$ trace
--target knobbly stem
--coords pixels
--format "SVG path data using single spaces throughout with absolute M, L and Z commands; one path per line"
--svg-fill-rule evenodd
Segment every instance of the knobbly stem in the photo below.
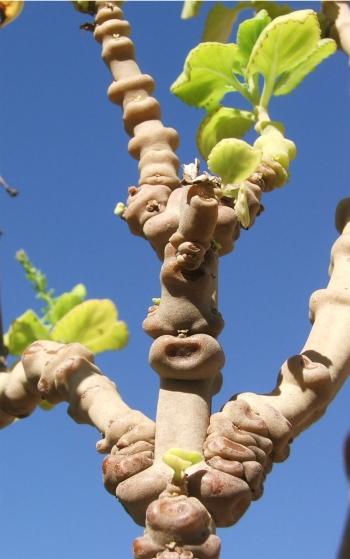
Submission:
M 271 451 L 271 442 L 266 436 L 266 429 L 256 437 L 243 436 L 243 441 L 252 443 L 248 450 L 241 450 L 242 436 L 238 436 L 235 452 L 236 460 L 232 469 L 240 475 L 235 477 L 217 467 L 216 450 L 205 442 L 209 423 L 212 395 L 221 387 L 221 369 L 224 364 L 224 353 L 216 339 L 223 327 L 223 320 L 217 308 L 218 270 L 218 256 L 229 253 L 239 235 L 238 216 L 231 201 L 217 195 L 218 179 L 200 172 L 197 164 L 186 166 L 182 182 L 176 177 L 178 162 L 174 151 L 177 144 L 177 133 L 161 124 L 159 104 L 150 94 L 154 84 L 151 77 L 141 73 L 136 63 L 129 25 L 124 19 L 120 3 L 100 2 L 96 14 L 95 38 L 102 43 L 102 54 L 115 80 L 109 89 L 109 99 L 123 106 L 125 128 L 132 138 L 129 144 L 130 153 L 140 160 L 140 186 L 130 188 L 126 207 L 119 203 L 118 209 L 134 234 L 143 236 L 149 241 L 162 261 L 160 302 L 150 308 L 142 327 L 154 340 L 150 352 L 150 364 L 161 378 L 156 423 L 154 462 L 147 442 L 140 438 L 131 440 L 125 435 L 118 440 L 104 463 L 104 478 L 107 489 L 115 494 L 135 521 L 146 526 L 145 536 L 134 541 L 135 559 L 157 557 L 218 559 L 220 542 L 214 534 L 215 525 L 226 526 L 237 520 L 259 494 L 266 458 Z M 251 225 L 261 210 L 261 194 L 280 185 L 281 165 L 276 161 L 264 160 L 246 182 L 247 202 Z M 192 452 L 205 452 L 208 458 L 189 468 L 183 483 L 174 489 L 172 470 L 162 459 L 171 448 Z M 189 516 L 180 514 L 185 506 Z M 264 118 L 260 109 L 259 118 Z
M 350 279 L 350 204 L 346 203 L 338 216 L 342 235 L 333 248 L 332 276 L 328 289 L 313 294 L 310 307 L 314 325 L 302 353 L 283 364 L 278 387 L 268 395 L 242 394 L 226 404 L 221 412 L 210 417 L 212 395 L 220 390 L 224 353 L 217 339 L 224 325 L 217 303 L 219 256 L 229 253 L 238 237 L 241 223 L 238 200 L 228 199 L 218 178 L 200 172 L 198 163 L 185 166 L 182 180 L 178 178 L 177 131 L 162 124 L 159 102 L 152 96 L 155 81 L 137 67 L 129 22 L 123 18 L 122 2 L 101 1 L 95 4 L 94 38 L 102 45 L 102 56 L 114 79 L 108 90 L 109 100 L 122 106 L 125 129 L 130 136 L 129 153 L 139 161 L 139 187 L 131 186 L 126 206 L 119 202 L 117 209 L 133 233 L 148 239 L 162 262 L 160 277 L 161 293 L 159 304 L 150 307 L 142 328 L 154 339 L 148 360 L 160 378 L 156 425 L 141 413 L 128 407 L 119 396 L 115 386 L 94 364 L 92 355 L 79 344 L 64 345 L 53 342 L 37 342 L 29 347 L 11 373 L 0 373 L 0 427 L 31 413 L 42 397 L 54 404 L 65 400 L 69 402 L 69 414 L 78 422 L 94 425 L 103 433 L 96 450 L 108 454 L 103 463 L 105 489 L 116 495 L 136 522 L 146 526 L 145 535 L 134 541 L 134 559 L 219 559 L 220 541 L 215 534 L 216 526 L 228 526 L 238 521 L 251 502 L 261 496 L 265 477 L 273 463 L 284 460 L 288 456 L 290 440 L 319 417 L 346 378 L 350 363 L 347 339 L 350 328 L 350 297 L 347 292 Z M 274 80 L 270 80 L 257 106 L 258 82 L 253 77 L 245 87 L 238 81 L 235 87 L 253 103 L 260 137 L 255 144 L 262 152 L 247 172 L 243 183 L 246 226 L 251 226 L 261 211 L 261 195 L 285 183 L 289 162 L 295 155 L 295 144 L 285 139 L 278 123 L 271 122 L 267 110 Z M 196 460 L 186 462 L 178 474 L 162 458 L 173 451 L 186 456 L 196 455 Z M 0 340 L 0 358 L 4 359 L 4 347 Z M 330 331 L 330 323 L 338 325 Z
M 132 411 L 123 401 L 117 391 L 114 383 L 101 373 L 94 363 L 94 359 L 91 352 L 79 344 L 70 344 L 66 345 L 48 341 L 38 341 L 29 346 L 24 353 L 20 362 L 15 366 L 11 372 L 1 373 L 0 378 L 0 410 L 2 414 L 3 421 L 0 426 L 3 427 L 10 423 L 17 417 L 25 417 L 31 413 L 43 397 L 54 405 L 67 400 L 70 404 L 68 412 L 77 422 L 92 425 L 107 436 L 99 444 L 99 451 L 107 452 L 116 441 L 111 441 L 109 433 L 112 423 L 120 420 L 124 416 Z
M 225 405 L 221 413 L 212 416 L 204 449 L 204 453 L 210 465 L 236 479 L 245 478 L 249 486 L 252 500 L 262 494 L 262 485 L 265 475 L 270 471 L 272 462 L 280 462 L 288 457 L 290 444 L 294 437 L 303 431 L 322 416 L 349 374 L 350 366 L 350 348 L 348 340 L 348 334 L 350 326 L 350 298 L 349 294 L 350 276 L 350 198 L 340 202 L 337 211 L 337 226 L 341 235 L 333 246 L 331 256 L 330 281 L 326 289 L 314 292 L 310 300 L 310 316 L 313 326 L 305 345 L 300 354 L 289 358 L 282 366 L 276 387 L 270 394 L 260 395 L 249 393 L 240 394 Z M 228 504 L 220 510 L 231 522 L 238 519 L 232 517 L 232 508 Z M 250 456 L 247 449 L 253 452 Z
M 110 69 L 114 81 L 109 88 L 108 94 L 111 101 L 123 106 L 123 118 L 126 131 L 133 137 L 129 144 L 129 151 L 131 155 L 140 161 L 139 167 L 140 173 L 140 185 L 165 185 L 171 188 L 176 187 L 179 182 L 177 176 L 178 160 L 174 152 L 178 144 L 178 135 L 174 129 L 165 128 L 160 120 L 161 115 L 159 102 L 150 95 L 154 88 L 154 81 L 152 77 L 146 74 L 142 74 L 135 60 L 135 50 L 133 42 L 129 36 L 131 31 L 129 23 L 123 19 L 122 2 L 99 2 L 96 15 L 94 36 L 102 45 L 102 57 Z

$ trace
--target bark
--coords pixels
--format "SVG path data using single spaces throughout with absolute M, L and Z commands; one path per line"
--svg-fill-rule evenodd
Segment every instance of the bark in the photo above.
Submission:
M 20 362 L 9 372 L 0 373 L 0 427 L 5 427 L 18 418 L 26 417 L 32 413 L 42 398 L 54 404 L 65 401 L 69 403 L 68 413 L 76 422 L 92 425 L 102 434 L 102 438 L 97 444 L 97 451 L 107 453 L 124 437 L 128 438 L 127 445 L 142 440 L 151 444 L 153 456 L 154 423 L 140 412 L 131 409 L 121 398 L 114 383 L 99 370 L 90 351 L 79 344 L 61 344 L 49 341 L 38 341 L 29 346 L 24 353 Z M 126 445 L 124 439 L 120 444 Z
M 340 236 L 334 244 L 331 253 L 330 280 L 326 289 L 314 292 L 310 300 L 310 317 L 313 324 L 310 334 L 301 353 L 288 359 L 281 369 L 276 387 L 270 394 L 260 395 L 249 393 L 239 394 L 226 404 L 221 412 L 212 416 L 208 433 L 204 446 L 204 453 L 208 463 L 213 467 L 237 480 L 245 479 L 248 483 L 252 500 L 262 494 L 264 478 L 271 468 L 273 462 L 281 462 L 288 457 L 292 440 L 322 416 L 349 374 L 350 368 L 350 347 L 348 339 L 350 324 L 350 197 L 340 203 L 337 210 L 336 221 Z M 232 513 L 232 505 L 222 503 L 221 518 L 216 522 L 233 522 L 237 520 Z M 341 557 L 347 557 L 348 529 L 346 527 Z

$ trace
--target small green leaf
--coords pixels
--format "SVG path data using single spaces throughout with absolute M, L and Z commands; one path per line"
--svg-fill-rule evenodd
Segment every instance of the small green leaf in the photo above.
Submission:
M 29 345 L 35 341 L 42 339 L 49 340 L 51 339 L 50 333 L 42 323 L 39 318 L 33 310 L 29 309 L 15 320 L 12 323 L 8 331 L 5 335 L 5 343 L 9 350 L 10 354 L 15 355 L 20 355 L 26 348 Z
M 77 305 L 81 303 L 86 297 L 87 292 L 85 286 L 82 284 L 77 284 L 70 292 L 66 292 L 54 299 L 53 303 L 44 318 L 49 321 L 52 325 L 56 324 L 59 320 L 73 308 Z
M 241 53 L 244 66 L 248 63 L 251 52 L 258 38 L 263 30 L 271 21 L 271 19 L 266 10 L 260 10 L 255 17 L 244 21 L 240 24 L 237 33 L 237 44 Z
M 102 300 L 88 300 L 76 306 L 61 318 L 51 332 L 52 340 L 64 343 L 78 342 L 89 348 L 92 352 L 97 353 L 109 350 L 120 349 L 125 346 L 128 340 L 128 332 L 126 324 L 121 321 L 117 321 L 118 316 L 116 307 L 111 300 L 106 299 Z
M 247 74 L 252 76 L 256 73 L 262 74 L 265 79 L 265 84 L 262 102 L 261 103 L 265 108 L 273 92 L 277 78 L 285 72 L 289 72 L 304 61 L 314 50 L 320 38 L 320 29 L 316 13 L 311 10 L 299 10 L 286 15 L 277 17 L 263 30 L 255 44 L 251 54 L 247 68 Z
M 252 147 L 247 143 L 238 139 L 223 139 L 214 147 L 209 156 L 208 161 L 208 166 L 212 172 L 216 173 L 222 178 L 223 184 L 238 183 L 248 178 L 254 172 L 261 161 L 262 157 L 262 151 Z
M 196 451 L 187 450 L 180 448 L 172 448 L 167 451 L 171 453 L 174 455 L 191 462 L 191 464 L 195 464 L 200 462 L 204 460 L 202 454 Z
M 52 297 L 52 290 L 49 291 L 47 288 L 47 279 L 45 274 L 40 270 L 35 267 L 24 250 L 19 250 L 16 254 L 16 259 L 22 267 L 29 282 L 32 283 L 33 287 L 37 293 L 38 297 L 46 299 Z
M 118 216 L 118 217 L 122 217 L 126 209 L 126 205 L 122 202 L 118 202 L 115 207 L 114 212 L 114 214 Z
M 235 8 L 229 8 L 219 2 L 213 6 L 208 14 L 202 39 L 203 42 L 210 41 L 214 41 L 224 43 L 226 43 L 231 35 L 233 26 L 242 7 L 239 6 Z
M 197 146 L 203 157 L 206 159 L 213 148 L 219 141 L 225 138 L 241 138 L 251 128 L 255 121 L 255 117 L 253 113 L 246 111 L 233 108 L 222 107 L 217 110 L 206 117 L 202 122 L 198 130 L 197 137 Z
M 86 298 L 87 294 L 87 290 L 84 284 L 80 283 L 78 284 L 76 284 L 72 289 L 70 293 L 75 295 L 76 296 L 80 297 L 81 301 L 82 301 Z
M 184 0 L 181 16 L 182 19 L 189 19 L 198 15 L 200 9 L 202 4 L 202 0 Z
M 185 61 L 184 70 L 171 87 L 171 91 L 189 105 L 206 108 L 208 111 L 216 109 L 227 92 L 237 91 L 233 77 L 233 71 L 238 68 L 239 64 L 238 55 L 238 47 L 234 44 L 227 45 L 215 42 L 200 43 L 198 46 L 191 50 Z
M 313 52 L 303 61 L 291 71 L 283 74 L 279 79 L 274 91 L 274 95 L 284 95 L 290 92 L 301 83 L 306 76 L 310 73 L 325 59 L 334 53 L 337 49 L 335 41 L 331 39 L 321 39 L 317 44 Z
M 188 451 L 183 449 L 175 448 L 171 448 L 164 454 L 162 458 L 165 463 L 173 469 L 174 473 L 173 482 L 181 482 L 184 476 L 186 469 L 195 464 L 203 461 L 203 456 L 199 453 L 195 451 Z
M 174 470 L 173 480 L 175 482 L 179 482 L 183 479 L 185 470 L 191 466 L 191 462 L 182 459 L 168 452 L 164 454 L 162 458 L 165 463 Z

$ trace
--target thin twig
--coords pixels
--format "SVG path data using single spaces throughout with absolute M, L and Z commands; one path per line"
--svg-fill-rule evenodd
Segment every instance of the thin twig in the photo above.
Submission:
M 12 197 L 16 197 L 19 193 L 19 191 L 8 184 L 2 176 L 0 176 L 0 187 L 4 188 L 5 191 Z

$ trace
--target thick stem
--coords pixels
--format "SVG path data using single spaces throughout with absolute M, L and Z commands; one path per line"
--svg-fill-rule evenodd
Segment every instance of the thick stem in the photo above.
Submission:
M 192 381 L 184 381 L 161 378 L 156 423 L 155 452 L 155 460 L 161 460 L 163 455 L 172 447 L 176 447 L 195 451 L 202 453 L 210 416 L 212 389 L 212 380 Z
M 224 363 L 223 351 L 215 338 L 223 328 L 223 322 L 215 303 L 218 268 L 218 257 L 211 245 L 218 217 L 218 203 L 214 195 L 212 180 L 208 177 L 183 187 L 173 193 L 174 199 L 168 202 L 176 217 L 176 228 L 165 247 L 161 278 L 162 292 L 159 306 L 151 307 L 143 328 L 155 339 L 150 351 L 150 363 L 161 378 L 156 424 L 155 459 L 152 467 L 120 484 L 117 489 L 117 496 L 137 522 L 146 523 L 146 536 L 135 542 L 135 557 L 153 557 L 159 553 L 159 557 L 166 557 L 173 542 L 178 548 L 174 557 L 180 557 L 183 549 L 188 551 L 198 544 L 201 549 L 201 557 L 218 558 L 219 540 L 213 536 L 210 517 L 202 506 L 201 510 L 207 527 L 204 537 L 196 523 L 187 527 L 185 537 L 180 526 L 182 522 L 181 509 L 186 507 L 194 513 L 198 504 L 197 500 L 184 494 L 178 502 L 172 501 L 173 492 L 163 494 L 173 475 L 171 468 L 162 461 L 163 455 L 172 448 L 202 452 L 210 415 L 211 395 L 219 388 L 220 370 Z M 166 503 L 167 511 L 173 510 L 171 523 L 159 519 Z M 160 226 L 157 232 L 163 242 L 164 233 Z M 164 512 L 163 519 L 171 513 Z M 206 473 L 204 462 L 202 474 Z M 159 240 L 155 237 L 154 242 L 158 244 Z
M 288 455 L 288 445 L 291 439 L 307 428 L 321 416 L 349 375 L 350 369 L 350 346 L 349 342 L 350 316 L 350 199 L 345 199 L 339 204 L 337 212 L 337 222 L 341 235 L 332 247 L 331 278 L 327 288 L 315 292 L 310 298 L 310 317 L 314 325 L 300 354 L 292 357 L 283 364 L 276 387 L 269 395 L 258 395 L 250 393 L 240 394 L 237 398 L 249 404 L 251 408 L 265 419 L 274 443 L 275 458 L 279 460 Z M 283 427 L 283 421 L 287 421 L 287 425 Z
M 28 347 L 21 360 L 12 371 L 0 374 L 0 428 L 9 424 L 17 417 L 24 417 L 32 413 L 42 397 L 54 404 L 64 401 L 69 403 L 68 412 L 75 421 L 95 426 L 105 436 L 97 445 L 99 452 L 107 452 L 127 433 L 130 440 L 137 429 L 141 429 L 146 440 L 152 440 L 154 436 L 154 424 L 139 412 L 130 409 L 117 392 L 115 384 L 100 372 L 94 363 L 92 354 L 85 348 L 79 344 L 64 345 L 53 342 L 36 342 Z
M 237 217 L 233 209 L 217 203 L 211 179 L 202 176 L 178 190 L 179 182 L 176 175 L 178 162 L 174 152 L 177 145 L 177 133 L 161 125 L 159 103 L 149 95 L 153 87 L 153 79 L 141 73 L 135 61 L 133 44 L 129 38 L 130 26 L 123 19 L 119 3 L 101 2 L 96 17 L 95 38 L 102 43 L 102 55 L 116 80 L 108 90 L 112 101 L 123 105 L 125 128 L 133 137 L 129 144 L 130 155 L 140 160 L 140 188 L 130 187 L 127 209 L 122 213 L 132 232 L 147 238 L 164 261 L 161 272 L 162 293 L 159 306 L 150 308 L 143 328 L 155 339 L 150 352 L 151 365 L 161 377 L 155 446 L 155 460 L 152 466 L 126 480 L 120 462 L 123 450 L 122 437 L 104 467 L 108 484 L 115 475 L 117 496 L 137 522 L 144 524 L 147 517 L 146 551 L 142 548 L 140 558 L 154 557 L 161 551 L 160 557 L 167 557 L 170 543 L 196 544 L 199 536 L 198 527 L 189 528 L 185 540 L 178 536 L 175 525 L 182 520 L 176 517 L 171 528 L 156 528 L 150 519 L 153 508 L 157 506 L 156 525 L 162 508 L 160 494 L 164 491 L 172 476 L 170 468 L 163 463 L 162 456 L 172 447 L 202 452 L 210 413 L 211 395 L 219 388 L 224 355 L 216 339 L 223 326 L 223 320 L 217 310 L 217 254 L 211 245 L 214 239 L 222 246 L 221 254 L 229 252 L 237 235 Z M 238 480 L 207 465 L 203 462 L 189 473 L 189 490 L 203 502 L 220 526 L 224 526 L 237 520 L 250 503 L 252 493 L 259 485 L 262 467 L 258 461 L 266 454 L 253 444 L 254 450 L 250 449 L 242 454 L 238 444 L 234 451 L 245 463 L 240 469 L 243 479 Z M 279 164 L 267 160 L 247 182 L 247 195 L 251 224 L 259 213 L 261 193 L 280 185 Z M 201 558 L 218 557 L 218 543 L 215 539 L 214 548 L 199 551 Z M 149 460 L 147 447 L 142 446 L 143 460 Z M 210 528 L 202 545 L 214 535 Z
M 281 462 L 288 457 L 290 444 L 294 437 L 307 428 L 321 416 L 348 376 L 350 369 L 350 346 L 349 342 L 350 314 L 350 199 L 345 199 L 338 206 L 336 219 L 338 230 L 342 233 L 332 248 L 331 277 L 328 287 L 313 294 L 310 301 L 310 313 L 313 326 L 307 341 L 300 354 L 292 357 L 283 364 L 276 387 L 270 394 L 262 395 L 247 393 L 240 394 L 227 403 L 221 412 L 212 416 L 204 449 L 204 453 L 208 463 L 215 470 L 237 482 L 246 481 L 251 492 L 251 498 L 256 500 L 262 493 L 262 485 L 265 475 L 270 471 L 272 462 Z M 236 521 L 249 505 L 249 499 L 241 493 L 243 498 L 232 505 L 232 500 L 223 501 L 219 510 L 214 511 L 214 518 L 221 526 Z M 243 491 L 243 486 L 237 486 L 236 496 Z M 204 501 L 210 509 L 211 500 Z M 345 537 L 344 544 L 346 550 L 347 541 Z M 203 487 L 200 494 L 205 495 Z

